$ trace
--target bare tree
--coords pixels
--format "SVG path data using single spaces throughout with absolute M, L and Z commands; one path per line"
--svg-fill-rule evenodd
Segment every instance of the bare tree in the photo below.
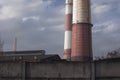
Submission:
M 120 48 L 117 49 L 110 52 L 108 52 L 106 56 L 99 56 L 95 57 L 95 60 L 101 60 L 111 58 L 120 58 Z
M 120 57 L 120 48 L 113 51 L 109 52 L 108 51 L 107 58 L 115 58 Z

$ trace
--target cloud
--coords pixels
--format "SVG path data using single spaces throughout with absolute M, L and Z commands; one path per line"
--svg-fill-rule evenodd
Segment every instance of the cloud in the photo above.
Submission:
M 62 57 L 63 51 L 64 38 L 65 16 L 65 7 L 64 0 L 0 0 L 0 31 L 5 43 L 4 48 L 7 52 L 7 50 L 12 50 L 12 48 L 14 36 L 16 34 L 18 38 L 18 50 L 31 50 L 42 49 L 46 50 L 47 53 L 59 53 Z M 99 56 L 103 55 L 112 50 L 120 47 L 119 43 L 120 39 L 120 34 L 119 36 L 120 30 L 119 25 L 120 25 L 119 21 L 120 21 L 119 17 L 120 11 L 119 6 L 120 8 L 120 1 L 118 0 L 108 0 L 110 1 L 104 0 L 91 0 L 92 8 L 91 7 L 92 13 L 92 22 L 94 26 L 93 27 L 93 51 L 95 56 Z
M 1 8 L 0 15 L 0 20 L 8 19 L 16 17 L 18 15 L 19 15 L 14 9 L 14 8 L 9 6 L 5 6 Z
M 105 26 L 104 32 L 108 33 L 112 33 L 115 34 L 112 32 L 117 32 L 118 28 L 119 29 L 118 25 L 112 22 L 108 22 L 107 24 L 106 22 L 106 28 Z
M 101 14 L 107 12 L 111 10 L 111 6 L 107 5 L 102 5 L 98 6 L 95 6 L 94 11 L 94 13 L 99 14 Z
M 1 6 L 0 9 L 1 12 L 6 6 L 6 10 L 4 9 L 7 12 L 4 12 L 4 15 L 0 12 L 0 15 L 4 16 L 3 19 L 1 16 L 0 22 L 0 26 L 1 26 L 0 30 L 5 43 L 4 48 L 4 50 L 8 51 L 9 50 L 13 50 L 12 48 L 13 44 L 14 36 L 17 35 L 18 41 L 18 50 L 33 50 L 42 49 L 46 50 L 47 53 L 63 53 L 63 48 L 64 24 L 64 4 L 57 6 L 52 4 L 56 3 L 53 1 L 55 0 L 35 0 L 37 1 L 32 0 L 28 1 L 29 0 L 9 0 L 11 1 L 5 0 L 1 0 L 0 3 Z M 63 55 L 61 54 L 60 54 L 61 56 Z
M 37 29 L 40 31 L 45 31 L 46 28 L 44 27 L 42 27 Z
M 101 1 L 97 0 L 92 0 L 92 20 L 94 25 L 93 28 L 93 51 L 95 56 L 101 56 L 107 54 L 107 52 L 111 51 L 120 47 L 119 43 L 120 39 L 119 36 L 120 38 L 119 32 L 120 34 L 120 27 L 119 29 L 120 22 L 119 24 L 120 19 L 118 18 L 119 16 L 119 12 L 118 12 L 120 1 L 118 0 L 108 0 L 110 1 L 100 0 Z
M 31 17 L 26 17 L 22 18 L 23 23 L 24 22 L 28 20 L 34 20 L 38 21 L 39 19 L 39 17 L 37 16 L 29 16 Z
M 108 21 L 104 22 L 100 24 L 94 25 L 97 26 L 93 28 L 93 33 L 101 32 L 105 34 L 107 33 L 108 35 L 109 33 L 112 34 L 110 33 L 115 34 L 115 32 L 119 32 L 118 31 L 120 28 L 119 29 L 119 24 L 117 22 L 111 21 L 106 22 Z

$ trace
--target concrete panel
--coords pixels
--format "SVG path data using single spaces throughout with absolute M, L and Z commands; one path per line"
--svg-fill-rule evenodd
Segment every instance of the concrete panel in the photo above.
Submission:
M 96 65 L 96 77 L 110 78 L 120 78 L 120 62 L 118 61 L 100 61 L 102 62 L 97 62 Z
M 42 63 L 32 62 L 31 63 L 27 62 L 0 62 L 0 80 L 41 80 L 41 79 L 45 80 L 49 79 L 54 80 L 79 80 L 77 79 L 82 80 L 89 80 L 90 76 L 91 76 L 90 73 L 90 63 L 73 62 L 46 62 Z
M 29 75 L 30 75 L 31 78 L 45 78 L 43 77 L 48 78 L 90 78 L 90 64 L 86 63 L 84 63 L 76 62 L 78 63 L 74 62 L 58 62 L 60 63 L 56 62 L 52 62 L 54 63 L 30 63 L 30 67 L 29 67 L 31 71 Z
M 0 62 L 0 76 L 7 77 L 21 77 L 21 63 L 13 62 L 15 63 L 11 62 Z

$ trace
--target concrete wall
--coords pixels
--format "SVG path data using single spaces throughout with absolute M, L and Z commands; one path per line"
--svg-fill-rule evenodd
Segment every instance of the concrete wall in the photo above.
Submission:
M 59 79 L 66 80 L 90 80 L 91 73 L 90 69 L 91 71 L 90 63 L 86 63 L 74 62 L 52 62 L 38 63 L 20 62 L 0 62 L 0 75 L 1 79 L 0 80 L 49 80 L 47 79 L 56 80 L 61 80 Z
M 22 73 L 23 73 L 22 69 L 24 66 L 22 68 L 22 63 L 16 62 L 0 62 L 0 80 L 18 80 L 22 78 Z
M 108 61 L 110 60 L 105 60 L 103 61 L 98 61 L 94 63 L 95 65 L 95 69 L 96 79 L 99 80 L 120 80 L 120 60 L 114 60 L 116 61 L 112 60 Z
M 18 61 L 10 62 L 0 62 L 0 80 L 120 80 L 120 61 L 112 61 L 106 60 L 104 61 L 96 61 L 92 63 L 92 69 L 90 63 L 78 62 L 64 62 L 66 61 L 58 62 L 16 62 Z

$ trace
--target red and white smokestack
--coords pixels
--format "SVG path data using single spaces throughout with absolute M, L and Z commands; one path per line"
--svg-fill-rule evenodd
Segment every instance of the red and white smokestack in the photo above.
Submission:
M 65 59 L 69 60 L 71 57 L 71 51 L 72 37 L 72 12 L 73 6 L 72 8 L 73 2 L 73 0 L 66 0 L 66 14 L 65 27 L 65 34 L 64 47 L 64 59 Z
M 92 60 L 92 40 L 91 36 L 92 38 L 91 31 L 91 26 L 92 28 L 91 19 L 91 15 L 90 4 L 90 0 L 73 0 L 73 19 L 72 34 L 72 47 L 71 60 L 76 61 L 88 61 Z

